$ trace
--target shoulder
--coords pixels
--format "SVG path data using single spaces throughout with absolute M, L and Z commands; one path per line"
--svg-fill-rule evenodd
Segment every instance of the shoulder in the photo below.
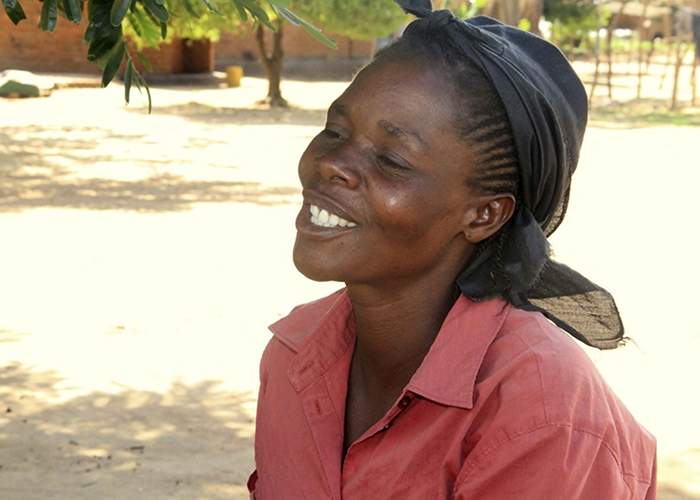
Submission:
M 647 474 L 652 468 L 655 451 L 655 440 L 633 417 L 605 382 L 587 354 L 575 340 L 539 313 L 524 311 L 509 306 L 510 310 L 502 327 L 486 354 L 477 381 L 478 394 L 484 399 L 479 403 L 494 412 L 490 420 L 498 427 L 502 442 L 539 428 L 557 428 L 569 433 L 585 434 L 608 449 L 623 472 L 639 477 Z

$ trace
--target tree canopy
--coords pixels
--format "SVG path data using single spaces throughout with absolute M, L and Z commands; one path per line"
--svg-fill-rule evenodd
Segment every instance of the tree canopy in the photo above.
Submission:
M 406 22 L 407 17 L 394 0 L 294 0 L 292 4 L 293 11 L 321 26 L 330 33 L 345 35 L 357 39 L 370 39 L 388 35 L 397 29 Z
M 143 77 L 136 68 L 125 38 L 126 34 L 135 39 L 138 45 L 157 45 L 158 41 L 167 39 L 169 31 L 179 36 L 198 38 L 210 36 L 217 30 L 250 21 L 276 29 L 272 19 L 277 15 L 303 28 L 322 43 L 334 46 L 334 42 L 313 25 L 289 10 L 290 0 L 43 0 L 39 26 L 42 31 L 51 32 L 56 30 L 60 17 L 76 24 L 80 23 L 86 10 L 88 24 L 84 37 L 87 44 L 87 59 L 96 63 L 102 70 L 102 84 L 106 87 L 110 83 L 121 66 L 125 64 L 124 76 L 125 98 L 128 104 L 132 84 L 149 92 L 149 111 L 151 106 L 150 93 Z M 20 0 L 2 0 L 4 11 L 15 25 L 27 18 Z

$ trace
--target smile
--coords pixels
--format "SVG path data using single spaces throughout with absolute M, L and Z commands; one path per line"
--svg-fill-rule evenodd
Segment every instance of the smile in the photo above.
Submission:
M 347 220 L 333 213 L 312 204 L 310 207 L 310 221 L 313 225 L 329 228 L 342 227 L 353 228 L 358 224 Z

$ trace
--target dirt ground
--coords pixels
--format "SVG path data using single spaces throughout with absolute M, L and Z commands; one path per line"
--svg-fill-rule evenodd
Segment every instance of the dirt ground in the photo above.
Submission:
M 310 283 L 295 272 L 290 257 L 299 198 L 295 168 L 300 153 L 322 123 L 325 108 L 346 85 L 341 82 L 286 82 L 283 90 L 295 109 L 268 111 L 253 104 L 264 92 L 264 81 L 247 77 L 239 89 L 170 87 L 153 89 L 154 113 L 147 116 L 138 97 L 127 110 L 122 105 L 123 90 L 117 83 L 106 89 L 65 89 L 39 100 L 0 100 L 0 498 L 4 500 L 63 499 L 198 499 L 247 498 L 244 485 L 253 463 L 252 443 L 258 360 L 269 335 L 265 327 L 297 304 L 333 290 L 339 285 Z M 558 258 L 580 269 L 615 293 L 633 343 L 615 352 L 589 352 L 609 382 L 637 417 L 659 440 L 660 499 L 700 499 L 700 409 L 696 385 L 700 377 L 700 322 L 694 312 L 699 280 L 696 193 L 700 182 L 699 127 L 658 125 L 602 115 L 588 131 L 567 220 L 553 239 Z

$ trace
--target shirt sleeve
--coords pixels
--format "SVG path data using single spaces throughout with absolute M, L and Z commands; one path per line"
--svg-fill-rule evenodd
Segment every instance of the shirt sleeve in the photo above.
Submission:
M 560 498 L 570 500 L 596 500 L 605 499 L 628 500 L 655 500 L 655 477 L 643 479 L 638 478 L 621 470 L 619 459 L 600 436 L 563 425 L 550 425 L 512 436 L 468 458 L 457 479 L 453 496 L 458 500 L 494 499 L 503 500 L 531 500 Z

